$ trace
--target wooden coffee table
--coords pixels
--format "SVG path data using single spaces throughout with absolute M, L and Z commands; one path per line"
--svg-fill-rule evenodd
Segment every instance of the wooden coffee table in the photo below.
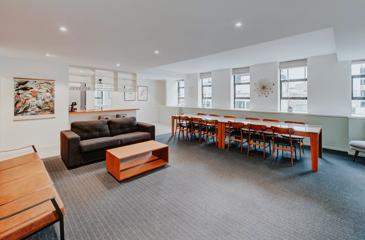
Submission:
M 129 145 L 107 150 L 106 153 L 106 165 L 107 171 L 119 181 L 123 181 L 124 180 L 140 174 L 163 166 L 168 163 L 168 145 L 156 141 L 151 140 L 145 142 Z

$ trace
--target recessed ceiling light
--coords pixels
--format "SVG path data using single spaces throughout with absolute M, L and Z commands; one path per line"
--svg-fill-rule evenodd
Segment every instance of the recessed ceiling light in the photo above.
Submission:
M 48 52 L 44 55 L 47 57 L 54 57 L 57 56 Z
M 122 65 L 119 63 L 117 63 L 116 66 L 119 67 Z
M 160 53 L 159 50 L 155 50 L 154 53 L 154 54 L 158 55 Z
M 60 26 L 59 29 L 59 31 L 63 32 L 67 32 L 69 30 L 64 26 Z
M 236 22 L 235 25 L 236 28 L 241 28 L 243 24 L 241 23 L 243 22 Z

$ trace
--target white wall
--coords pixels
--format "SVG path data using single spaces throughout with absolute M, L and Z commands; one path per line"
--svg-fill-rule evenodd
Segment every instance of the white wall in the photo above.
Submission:
M 223 69 L 221 70 L 217 70 L 212 72 L 212 106 L 218 108 L 231 108 L 232 103 L 231 92 L 231 86 L 232 70 L 230 69 Z
M 178 104 L 178 86 L 177 81 L 173 80 L 169 80 L 171 81 L 165 81 L 166 97 L 166 105 L 169 106 L 177 106 Z
M 200 74 L 197 73 L 193 74 L 187 74 L 185 80 L 185 105 L 188 106 L 194 106 L 194 107 L 202 105 L 201 104 L 201 89 L 199 75 Z
M 264 64 L 255 65 L 250 67 L 251 82 L 250 87 L 250 105 L 252 109 L 259 111 L 278 111 L 279 107 L 278 69 L 278 63 L 268 63 Z M 265 83 L 266 85 L 271 86 L 274 92 L 268 96 L 260 95 L 256 89 L 260 86 L 261 83 Z
M 119 108 L 138 108 L 141 110 L 137 110 L 137 120 L 150 123 L 157 123 L 159 119 L 159 114 L 160 106 L 166 104 L 166 96 L 165 81 L 159 80 L 137 80 L 137 85 L 148 86 L 148 101 L 124 101 L 124 96 L 122 92 L 113 92 L 112 99 L 112 109 Z
M 59 149 L 59 137 L 60 131 L 68 127 L 68 65 L 61 63 L 3 57 L 0 57 L 0 122 L 0 148 L 5 149 L 34 144 L 38 149 L 42 157 L 58 155 Z M 13 121 L 13 109 L 14 100 L 13 96 L 14 88 L 14 77 L 46 78 L 55 80 L 56 84 L 55 91 L 55 119 L 30 120 L 22 121 Z
M 351 61 L 342 62 L 338 62 L 335 54 L 331 55 L 319 56 L 308 58 L 307 65 L 308 63 L 308 112 L 333 115 L 342 115 L 347 116 L 351 114 Z

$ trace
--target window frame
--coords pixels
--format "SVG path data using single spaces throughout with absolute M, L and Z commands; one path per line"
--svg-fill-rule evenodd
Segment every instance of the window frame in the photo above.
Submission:
M 352 75 L 351 78 L 351 94 L 352 100 L 365 100 L 365 96 L 363 97 L 354 97 L 354 79 L 357 78 L 364 78 L 365 80 L 365 74 L 361 74 L 363 75 Z
M 236 105 L 236 100 L 249 100 L 250 102 L 250 96 L 248 97 L 237 97 L 236 90 L 236 86 L 239 85 L 251 85 L 251 78 L 250 73 L 245 73 L 247 74 L 233 74 L 233 80 L 234 90 L 233 105 L 235 109 L 249 109 L 247 108 L 237 108 Z M 243 76 L 241 75 L 245 76 L 249 76 L 250 79 L 249 82 L 241 83 L 236 83 L 236 80 L 237 76 Z M 250 94 L 251 96 L 251 91 Z
M 305 65 L 301 65 L 289 67 L 279 67 L 279 73 L 280 91 L 280 112 L 288 112 L 286 110 L 284 111 L 282 108 L 282 100 L 306 100 L 308 105 L 308 66 L 306 63 Z M 283 83 L 289 83 L 291 82 L 305 82 L 307 85 L 307 96 L 305 97 L 283 97 Z M 285 69 L 298 68 L 300 67 L 305 67 L 306 69 L 306 78 L 299 79 L 295 79 L 289 80 L 291 79 L 283 80 L 282 81 L 282 76 L 281 71 Z M 308 110 L 307 111 L 308 113 Z
M 180 85 L 182 81 L 183 83 L 184 81 L 184 79 L 180 79 L 182 80 L 177 80 L 177 94 L 178 94 L 177 98 L 178 102 L 178 106 L 181 106 L 182 105 L 181 100 L 184 100 L 185 94 L 185 83 L 183 87 Z M 184 97 L 180 97 L 180 93 L 181 89 L 184 89 Z
M 212 77 L 205 77 L 200 79 L 201 81 L 201 89 L 202 99 L 201 97 L 202 101 L 202 107 L 205 108 L 210 108 L 206 106 L 204 104 L 204 100 L 212 100 L 212 96 L 210 97 L 204 97 L 204 88 L 211 88 L 212 91 Z M 204 79 L 210 79 L 211 81 L 211 83 L 209 84 L 204 84 Z

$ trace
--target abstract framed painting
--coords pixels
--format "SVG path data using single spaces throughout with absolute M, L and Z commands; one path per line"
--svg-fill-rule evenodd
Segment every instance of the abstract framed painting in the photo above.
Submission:
M 137 97 L 138 101 L 148 101 L 148 87 L 146 86 L 137 86 Z
M 22 78 L 14 77 L 14 121 L 38 119 L 53 118 L 55 117 L 55 81 L 48 79 L 26 78 Z

